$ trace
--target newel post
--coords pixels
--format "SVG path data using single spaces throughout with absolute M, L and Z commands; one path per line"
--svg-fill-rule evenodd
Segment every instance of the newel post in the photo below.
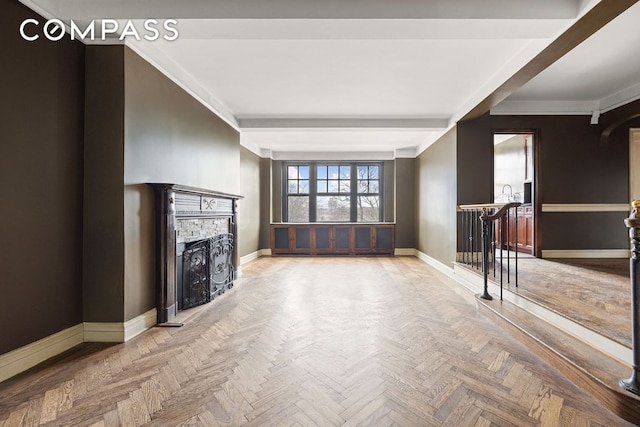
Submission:
M 634 200 L 632 204 L 633 210 L 629 218 L 625 219 L 625 224 L 629 229 L 629 235 L 632 246 L 631 250 L 633 254 L 630 259 L 630 277 L 632 304 L 632 337 L 633 357 L 632 366 L 633 370 L 630 378 L 620 381 L 620 386 L 632 393 L 640 395 L 640 276 L 640 270 L 639 266 L 640 260 L 640 200 Z
M 493 300 L 492 296 L 488 292 L 488 266 L 489 244 L 489 221 L 486 207 L 482 207 L 482 213 L 480 217 L 482 224 L 482 267 L 483 273 L 484 287 L 483 294 L 479 297 L 488 300 Z

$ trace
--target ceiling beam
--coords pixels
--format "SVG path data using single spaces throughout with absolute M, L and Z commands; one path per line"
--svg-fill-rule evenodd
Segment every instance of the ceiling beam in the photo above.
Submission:
M 504 100 L 537 75 L 615 18 L 637 2 L 639 0 L 602 0 L 584 15 L 577 20 L 574 24 L 544 49 L 523 67 L 508 79 L 470 111 L 459 120 L 466 120 L 479 117 L 488 112 L 495 106 Z
M 579 0 L 483 0 L 458 0 L 454 2 L 447 0 L 325 0 L 321 1 L 315 0 L 182 0 L 178 3 L 174 0 L 97 0 L 24 0 L 40 3 L 53 12 L 58 11 L 68 19 L 77 18 L 99 19 L 104 18 L 172 18 L 271 19 L 351 19 L 355 18 L 372 19 L 516 19 L 575 19 L 583 2 Z
M 449 123 L 449 119 L 433 118 L 238 118 L 238 124 L 241 130 L 272 130 L 331 129 L 406 129 L 413 130 L 417 129 L 440 130 L 446 129 Z

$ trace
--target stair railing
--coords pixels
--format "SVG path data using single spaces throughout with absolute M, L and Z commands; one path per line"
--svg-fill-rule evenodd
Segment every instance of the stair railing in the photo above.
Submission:
M 629 229 L 629 233 L 632 249 L 632 255 L 630 259 L 630 277 L 632 305 L 632 372 L 631 377 L 620 381 L 620 386 L 628 391 L 640 396 L 640 266 L 640 200 L 634 200 L 632 204 L 633 210 L 629 218 L 624 220 L 625 224 Z
M 459 206 L 462 213 L 462 252 L 459 257 L 459 261 L 473 269 L 480 271 L 483 275 L 484 287 L 481 298 L 491 300 L 492 296 L 488 293 L 488 277 L 491 269 L 494 280 L 499 270 L 500 292 L 500 301 L 503 297 L 504 274 L 506 270 L 506 282 L 511 283 L 511 262 L 513 254 L 515 272 L 514 277 L 516 288 L 518 284 L 518 254 L 517 250 L 518 234 L 518 208 L 522 204 L 518 202 L 505 203 L 477 204 Z

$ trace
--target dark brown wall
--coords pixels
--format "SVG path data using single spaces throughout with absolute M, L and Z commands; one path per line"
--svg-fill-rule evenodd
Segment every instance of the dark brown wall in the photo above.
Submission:
M 86 107 L 85 128 L 84 231 L 83 306 L 83 320 L 89 322 L 122 322 L 124 314 L 123 306 L 124 300 L 124 233 L 122 180 L 124 172 L 124 58 L 122 46 L 86 46 Z
M 155 284 L 154 265 L 153 196 L 146 183 L 153 182 L 168 182 L 235 194 L 240 193 L 240 154 L 239 133 L 130 49 L 124 48 L 124 77 L 125 91 L 124 202 L 125 279 L 124 320 L 128 320 L 154 307 Z M 253 236 L 244 236 L 248 240 L 253 240 Z
M 416 248 L 416 240 L 415 219 L 417 195 L 415 191 L 415 159 L 409 159 L 399 158 L 395 160 L 395 187 L 396 193 L 395 201 L 396 237 L 396 248 Z
M 239 237 L 239 256 L 244 256 L 256 252 L 259 248 L 258 244 L 260 231 L 260 213 L 261 209 L 260 186 L 260 157 L 247 149 L 241 146 L 240 155 L 240 192 L 244 198 L 238 202 L 239 216 L 238 239 Z
M 384 183 L 384 192 L 383 197 L 384 201 L 383 214 L 383 220 L 387 222 L 395 222 L 395 201 L 396 203 L 395 194 L 395 161 L 391 160 L 383 162 L 384 176 L 383 175 Z
M 0 91 L 2 98 L 0 105 L 0 195 L 2 210 L 0 225 L 0 240 L 2 244 L 0 294 L 3 308 L 0 312 L 0 322 L 3 326 L 0 341 L 0 354 L 4 353 L 82 322 L 82 190 L 84 45 L 68 41 L 52 42 L 45 39 L 34 42 L 23 41 L 18 32 L 19 23 L 28 18 L 43 19 L 15 0 L 0 1 L 2 64 L 0 68 Z
M 272 222 L 277 223 L 282 221 L 282 198 L 283 194 L 282 177 L 282 172 L 283 162 L 278 160 L 272 161 L 271 170 L 272 175 L 271 182 L 273 187 L 271 192 L 272 214 Z
M 271 169 L 272 165 L 272 160 L 269 158 L 260 158 L 260 226 L 259 249 L 270 249 L 270 232 L 271 216 L 272 190 L 271 179 L 272 173 Z
M 456 250 L 456 129 L 454 128 L 429 147 L 415 160 L 416 164 L 417 224 L 418 250 L 450 267 L 455 260 Z
M 591 125 L 589 116 L 492 116 L 486 115 L 478 119 L 460 122 L 458 126 L 458 204 L 483 203 L 493 200 L 492 188 L 493 174 L 493 130 L 505 130 L 532 129 L 538 132 L 535 148 L 538 152 L 539 160 L 537 173 L 539 204 L 557 204 L 628 203 L 628 137 L 617 133 L 607 145 L 600 142 L 601 126 Z M 626 230 L 617 215 L 602 213 L 541 213 L 540 222 L 542 236 L 541 249 L 606 249 L 627 247 Z M 572 241 L 567 240 L 567 233 L 573 236 L 582 235 Z M 558 229 L 565 226 L 564 233 L 557 233 Z

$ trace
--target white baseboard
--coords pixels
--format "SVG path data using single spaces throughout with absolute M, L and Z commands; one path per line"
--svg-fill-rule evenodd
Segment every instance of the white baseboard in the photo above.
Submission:
M 157 313 L 155 308 L 150 310 L 125 322 L 84 322 L 84 342 L 124 342 L 138 335 L 153 326 L 157 323 Z
M 240 257 L 240 264 L 241 266 L 260 257 L 260 250 L 253 252 L 244 256 Z
M 417 258 L 433 267 L 442 273 L 450 277 L 455 277 L 453 268 L 449 267 L 441 262 L 430 256 L 416 249 L 415 251 Z
M 0 382 L 5 380 L 38 364 L 75 346 L 83 342 L 83 324 L 78 324 L 32 343 L 4 354 L 0 355 Z
M 395 248 L 394 255 L 397 256 L 416 256 L 417 250 L 413 248 Z
M 96 322 L 85 322 L 63 330 L 42 339 L 4 354 L 0 355 L 0 382 L 5 380 L 71 348 L 84 342 L 124 342 L 136 336 L 155 325 L 157 321 L 156 309 L 154 308 L 126 322 L 112 322 L 108 323 Z
M 260 249 L 256 251 L 246 255 L 242 257 L 240 257 L 240 266 L 252 261 L 261 257 L 268 256 L 272 256 L 271 249 Z
M 84 332 L 84 342 L 124 342 L 124 322 L 83 322 Z
M 624 249 L 602 249 L 598 250 L 542 250 L 542 258 L 548 259 L 559 258 L 571 258 L 575 259 L 584 258 L 629 258 L 631 254 L 630 250 Z
M 157 324 L 157 312 L 156 308 L 154 308 L 134 318 L 129 320 L 124 323 L 124 340 L 127 341 L 129 340 Z

